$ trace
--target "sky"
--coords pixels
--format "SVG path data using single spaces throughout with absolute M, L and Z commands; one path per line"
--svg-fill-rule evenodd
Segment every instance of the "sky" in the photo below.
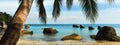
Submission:
M 92 24 L 88 21 L 90 20 L 87 20 L 84 14 L 78 1 L 79 0 L 74 0 L 73 5 L 71 10 L 67 10 L 65 0 L 64 0 L 62 5 L 61 8 L 61 13 L 58 19 L 56 20 L 58 21 L 54 21 L 54 19 L 52 17 L 53 4 L 54 0 L 44 0 L 44 3 L 47 14 L 47 24 Z M 120 0 L 114 0 L 116 1 L 112 4 L 110 4 L 105 0 L 99 0 L 97 1 L 98 7 L 98 17 L 95 23 L 96 24 L 120 24 Z M 19 5 L 18 0 L 0 0 L 0 12 L 6 12 L 12 15 L 13 16 Z M 35 1 L 34 2 L 32 6 L 31 10 L 28 17 L 27 18 L 26 22 L 24 23 L 27 24 L 42 24 L 40 20 L 39 21 L 38 13 L 38 9 L 37 9 Z

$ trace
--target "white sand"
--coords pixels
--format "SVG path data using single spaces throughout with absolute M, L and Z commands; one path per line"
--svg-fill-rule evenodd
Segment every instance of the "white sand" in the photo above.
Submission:
M 17 44 L 18 45 L 78 45 L 89 44 L 93 44 L 91 43 L 80 42 L 69 40 L 65 41 L 53 42 L 40 41 L 39 42 L 35 41 L 23 40 L 19 40 Z
M 50 42 L 40 41 L 39 42 L 35 41 L 23 40 L 19 40 L 17 44 L 18 45 L 120 45 L 120 42 L 106 42 L 108 41 L 100 42 L 91 42 L 93 43 L 89 42 L 81 42 L 69 40 L 65 41 L 54 42 Z

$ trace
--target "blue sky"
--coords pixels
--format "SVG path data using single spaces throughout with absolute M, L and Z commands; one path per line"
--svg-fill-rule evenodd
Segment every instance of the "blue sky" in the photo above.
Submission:
M 63 2 L 62 9 L 61 10 L 61 14 L 57 21 L 54 21 L 52 17 L 53 2 L 55 1 L 52 0 L 45 0 L 44 2 L 48 17 L 47 15 L 48 18 L 46 19 L 48 20 L 47 24 L 90 24 L 90 22 L 86 19 L 84 14 L 83 13 L 81 9 L 81 6 L 80 6 L 78 1 L 76 0 L 74 0 L 74 3 L 72 8 L 69 12 L 67 9 L 65 4 L 65 0 Z M 96 24 L 120 24 L 120 0 L 115 0 L 115 3 L 110 5 L 104 0 L 99 0 L 97 1 L 98 5 L 98 15 L 99 15 L 96 21 Z M 17 0 L 0 0 L 0 11 L 2 12 L 6 12 L 12 15 L 14 15 L 14 14 L 17 9 L 19 5 L 19 4 Z M 36 7 L 35 0 L 32 6 L 32 8 L 26 21 L 26 24 L 41 24 L 41 22 L 39 20 L 38 15 L 38 11 Z

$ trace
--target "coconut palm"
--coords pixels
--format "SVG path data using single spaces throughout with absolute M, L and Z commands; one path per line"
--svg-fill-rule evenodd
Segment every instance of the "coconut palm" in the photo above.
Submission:
M 19 3 L 21 3 L 19 7 L 15 13 L 12 20 L 11 21 L 9 26 L 8 24 L 8 27 L 5 32 L 2 38 L 1 37 L 0 45 L 16 45 L 17 41 L 19 40 L 20 34 L 21 31 L 23 26 L 30 11 L 33 1 L 34 0 L 21 0 L 21 2 Z
M 16 12 L 15 13 L 13 19 L 11 21 L 10 25 L 8 25 L 8 27 L 0 42 L 0 45 L 16 45 L 17 42 L 19 38 L 20 34 L 21 31 L 23 26 L 30 11 L 32 4 L 34 0 L 18 0 L 20 1 L 20 5 Z M 97 12 L 97 8 L 98 10 L 96 0 L 79 0 L 81 5 L 82 5 L 82 8 L 85 14 L 87 19 L 91 21 L 90 22 L 94 23 L 98 15 Z M 36 0 L 37 5 L 39 12 L 39 17 L 41 21 L 42 22 L 46 24 L 47 20 L 46 19 L 47 17 L 46 10 L 45 10 L 43 2 L 45 0 Z M 55 20 L 59 17 L 61 8 L 60 8 L 62 4 L 62 0 L 54 0 L 54 6 L 53 4 L 54 9 L 53 7 L 53 14 L 52 12 L 53 17 Z M 72 8 L 73 0 L 66 0 L 66 3 L 69 10 L 70 10 L 71 6 Z

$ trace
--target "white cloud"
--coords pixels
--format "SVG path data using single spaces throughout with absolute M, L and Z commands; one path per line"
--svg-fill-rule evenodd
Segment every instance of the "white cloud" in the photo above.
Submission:
M 101 24 L 120 24 L 120 19 L 119 21 L 120 18 L 120 14 L 119 16 L 120 12 L 120 8 L 110 8 L 103 10 L 99 11 L 99 17 L 97 21 L 96 22 L 96 23 Z

